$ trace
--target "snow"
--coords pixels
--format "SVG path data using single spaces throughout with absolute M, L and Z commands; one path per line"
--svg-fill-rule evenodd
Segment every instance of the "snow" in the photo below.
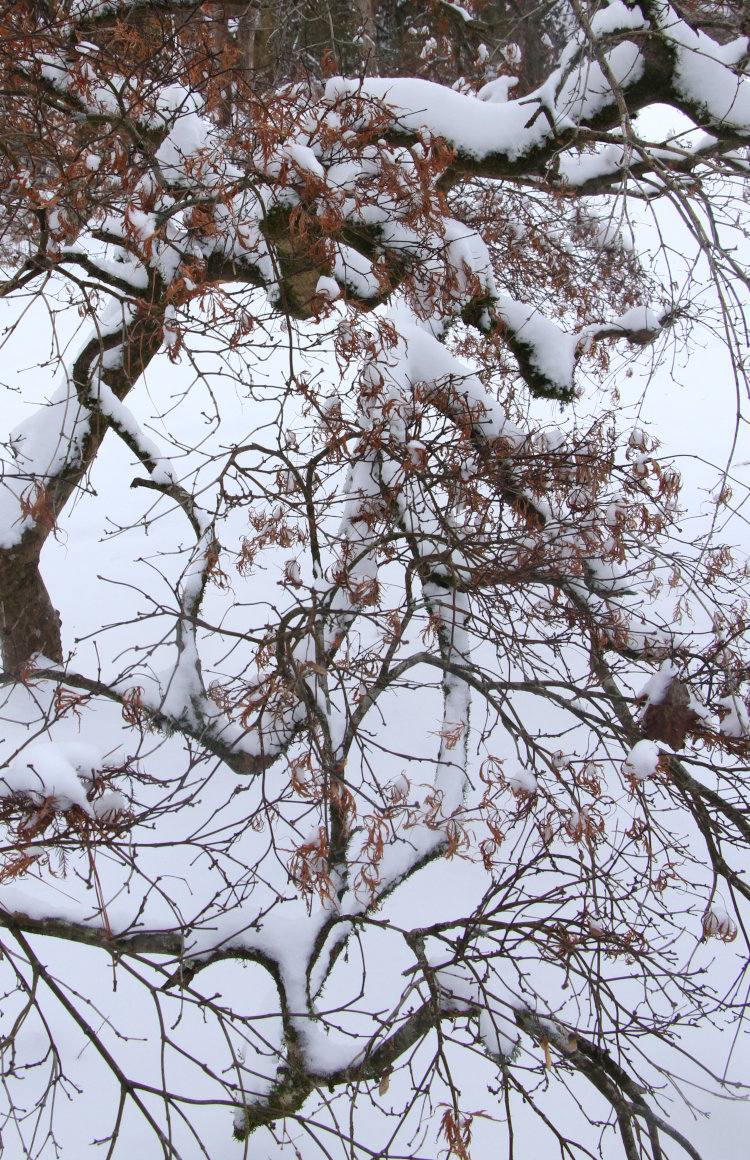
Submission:
M 124 794 L 116 790 L 107 790 L 92 803 L 92 810 L 96 818 L 105 821 L 110 820 L 114 817 L 125 812 L 128 808 L 128 801 Z
M 154 441 L 143 432 L 126 405 L 121 402 L 100 376 L 91 387 L 91 397 L 103 414 L 110 418 L 119 430 L 129 438 L 140 454 L 148 462 L 151 475 L 154 482 L 167 486 L 175 482 L 174 474 L 170 463 L 161 453 Z
M 651 676 L 638 695 L 638 699 L 643 701 L 648 705 L 661 705 L 665 699 L 670 686 L 678 673 L 678 667 L 674 661 L 668 659 L 663 661 L 657 673 Z
M 335 279 L 322 275 L 319 279 L 316 285 L 316 294 L 325 300 L 332 302 L 341 297 L 342 291 L 340 285 Z
M 501 295 L 496 302 L 496 308 L 499 318 L 512 331 L 515 338 L 528 348 L 532 364 L 563 397 L 572 390 L 577 353 L 578 336 L 566 334 L 536 309 Z
M 546 135 L 546 126 L 541 117 L 535 122 L 536 128 L 526 128 L 529 117 L 528 102 L 511 101 L 501 106 L 491 105 L 425 80 L 414 78 L 366 78 L 362 84 L 342 78 L 336 78 L 327 82 L 325 98 L 331 105 L 344 96 L 363 95 L 385 103 L 397 112 L 400 124 L 407 129 L 426 129 L 435 136 L 441 136 L 470 156 L 481 159 L 493 153 L 505 153 L 512 161 L 543 141 Z
M 731 66 L 742 60 L 748 52 L 748 37 L 743 37 L 722 46 L 702 32 L 691 29 L 667 4 L 659 22 L 666 35 L 675 46 L 677 59 L 675 77 L 677 86 L 684 96 L 717 123 L 722 122 L 745 133 L 750 133 L 750 79 L 739 77 L 731 71 Z
M 488 997 L 477 980 L 462 974 L 458 967 L 441 967 L 438 963 L 434 968 L 434 978 L 440 988 L 442 1002 L 458 1011 L 472 1010 L 478 1015 L 478 1028 L 482 1046 L 492 1059 L 498 1061 L 511 1061 L 517 1054 L 520 1037 L 515 1025 L 515 1013 L 524 1009 L 525 1003 L 500 979 L 493 980 L 492 1006 L 488 1006 Z
M 353 294 L 366 300 L 376 295 L 379 288 L 380 282 L 369 259 L 362 255 L 351 247 L 339 244 L 336 248 L 333 273 L 336 281 L 350 290 Z
M 35 525 L 33 514 L 23 516 L 21 508 L 22 497 L 31 502 L 35 500 L 34 480 L 41 486 L 60 472 L 65 463 L 75 464 L 79 461 L 83 442 L 89 430 L 90 412 L 80 405 L 73 384 L 66 382 L 54 392 L 48 404 L 20 424 L 12 431 L 8 443 L 10 454 L 3 462 L 0 480 L 0 547 L 7 549 L 20 543 L 24 533 Z
M 627 756 L 623 765 L 623 772 L 637 782 L 645 781 L 656 773 L 661 754 L 659 747 L 654 741 L 642 739 L 633 746 Z
M 95 772 L 101 769 L 104 764 L 104 756 L 99 748 L 87 742 L 76 740 L 56 741 L 57 748 L 59 752 L 85 782 L 92 778 Z
M 582 186 L 599 178 L 605 178 L 624 171 L 632 158 L 631 151 L 627 146 L 613 145 L 606 145 L 590 153 L 580 153 L 566 152 L 560 157 L 559 170 L 561 176 L 569 186 Z
M 326 173 L 312 148 L 297 141 L 288 141 L 281 149 L 281 156 L 291 161 L 300 174 L 311 176 L 323 182 L 326 178 Z
M 704 916 L 703 923 L 704 938 L 719 938 L 726 942 L 732 942 L 738 933 L 737 924 L 725 907 L 714 901 Z
M 26 747 L 21 756 L 0 772 L 0 798 L 24 793 L 40 805 L 49 800 L 56 809 L 65 810 L 75 806 L 91 815 L 92 811 L 87 800 L 79 769 L 70 759 L 72 755 L 56 743 L 39 741 Z
M 517 795 L 535 795 L 538 788 L 537 778 L 533 771 L 516 759 L 509 759 L 504 762 L 503 769 L 503 777 L 510 789 Z
M 210 124 L 196 112 L 191 110 L 176 116 L 172 121 L 168 133 L 155 153 L 155 158 L 165 179 L 179 185 L 193 186 L 194 179 L 203 166 L 201 155 L 208 149 L 212 137 Z
M 627 332 L 650 332 L 656 334 L 661 330 L 661 321 L 655 311 L 649 307 L 643 305 L 634 307 L 613 319 L 611 325 L 620 327 Z
M 735 694 L 718 698 L 717 703 L 724 712 L 720 727 L 722 734 L 727 737 L 738 739 L 750 736 L 750 715 L 742 698 Z
M 157 233 L 157 222 L 154 214 L 145 212 L 129 204 L 126 211 L 125 218 L 126 228 L 134 233 L 141 242 L 149 242 Z
M 646 28 L 648 23 L 638 5 L 628 6 L 621 0 L 609 0 L 607 6 L 599 9 L 592 17 L 590 23 L 592 30 L 596 36 L 601 37 L 616 32 Z
M 498 77 L 484 85 L 477 94 L 479 99 L 492 103 L 497 103 L 504 104 L 510 99 L 509 95 L 511 89 L 517 86 L 518 82 L 518 78 L 506 75 Z
M 49 538 L 50 577 L 77 613 L 65 640 L 82 667 L 148 710 L 132 729 L 117 704 L 82 707 L 81 740 L 71 740 L 74 713 L 59 721 L 39 679 L 24 694 L 37 708 L 25 717 L 12 702 L 6 710 L 7 756 L 0 795 L 22 794 L 111 823 L 134 808 L 132 834 L 101 851 L 99 865 L 110 928 L 178 932 L 194 965 L 233 949 L 269 966 L 281 992 L 262 999 L 241 977 L 227 986 L 227 1036 L 273 1026 L 262 1051 L 249 1048 L 242 1098 L 269 1092 L 291 1032 L 313 1076 L 324 1077 L 360 1062 L 376 1025 L 361 1011 L 410 1011 L 414 967 L 383 948 L 403 941 L 386 928 L 412 878 L 440 922 L 454 905 L 464 917 L 490 887 L 482 865 L 464 894 L 458 860 L 446 861 L 449 833 L 474 837 L 477 751 L 502 737 L 504 756 L 515 750 L 513 731 L 471 712 L 470 675 L 480 678 L 499 625 L 484 617 L 482 581 L 470 556 L 472 528 L 489 529 L 478 550 L 509 569 L 508 616 L 514 634 L 537 614 L 550 635 L 498 660 L 520 735 L 543 756 L 550 735 L 574 755 L 538 782 L 529 760 L 498 758 L 509 793 L 500 794 L 499 816 L 509 838 L 490 873 L 514 873 L 525 842 L 539 843 L 537 807 L 580 825 L 594 816 L 578 803 L 570 771 L 591 743 L 569 708 L 594 715 L 592 692 L 551 711 L 549 722 L 526 710 L 512 683 L 542 655 L 554 682 L 565 621 L 532 569 L 543 552 L 606 643 L 649 654 L 621 661 L 628 680 L 669 652 L 676 639 L 630 592 L 632 564 L 616 559 L 618 536 L 634 512 L 627 481 L 596 498 L 573 473 L 588 453 L 571 411 L 539 430 L 534 400 L 514 378 L 454 352 L 467 334 L 460 314 L 480 295 L 531 364 L 561 398 L 571 397 L 577 360 L 602 329 L 644 342 L 662 329 L 658 310 L 643 304 L 569 334 L 554 293 L 521 301 L 499 290 L 482 236 L 446 214 L 429 230 L 400 209 L 396 193 L 368 194 L 387 167 L 400 191 L 418 190 L 421 145 L 360 144 L 357 131 L 322 148 L 317 128 L 334 129 L 342 96 L 358 100 L 367 133 L 367 101 L 384 99 L 399 108 L 401 125 L 445 137 L 467 156 L 517 161 L 556 134 L 615 104 L 609 80 L 577 39 L 548 83 L 520 100 L 509 99 L 514 78 L 496 78 L 475 97 L 410 78 L 329 81 L 324 112 L 312 96 L 285 140 L 270 149 L 248 145 L 252 190 L 231 179 L 221 131 L 182 85 L 168 86 L 150 108 L 150 131 L 165 134 L 155 158 L 173 192 L 159 190 L 159 173 L 111 204 L 106 230 L 137 247 L 141 262 L 112 245 L 67 251 L 92 263 L 102 282 L 137 303 L 156 269 L 176 293 L 162 320 L 168 349 L 186 335 L 191 367 L 169 368 L 165 353 L 123 403 L 102 376 L 124 362 L 121 345 L 100 357 L 82 400 L 67 380 L 44 410 L 13 433 L 2 479 L 3 547 L 13 545 L 34 522 L 20 517 L 30 484 L 78 462 L 94 404 L 129 444 L 121 466 L 85 479 L 62 532 L 86 530 L 82 554 Z M 298 206 L 305 198 L 324 222 L 328 197 L 352 227 L 371 226 L 376 250 L 426 274 L 408 306 L 393 295 L 366 320 L 346 295 L 373 303 L 386 295 L 378 262 L 333 238 L 313 282 L 322 320 L 276 330 L 238 278 L 262 281 L 274 293 L 279 258 L 264 235 L 267 208 Z M 346 837 L 349 867 L 330 866 L 331 896 L 298 898 L 285 861 L 299 843 L 320 832 L 320 771 L 311 763 L 293 783 L 289 768 L 308 739 L 328 747 L 327 766 L 342 771 L 359 810 Z M 510 955 L 489 982 L 439 957 L 436 937 L 424 936 L 442 1002 L 471 1018 L 488 1059 L 507 1067 L 522 1045 L 515 1018 L 524 1005 L 502 974 L 518 967 Z M 746 37 L 728 46 L 691 38 L 667 12 L 678 51 L 680 89 L 716 116 L 746 116 L 746 83 L 730 73 L 747 49 Z M 307 485 L 324 498 L 322 561 L 311 564 L 305 539 L 271 544 L 248 583 L 232 567 L 249 517 L 304 527 L 306 514 L 287 464 L 314 463 Z M 221 331 L 223 303 L 179 300 L 199 289 L 188 274 L 214 255 L 236 262 L 238 284 L 227 287 L 228 309 L 260 316 L 215 371 L 206 352 Z M 615 0 L 591 16 L 611 68 L 625 89 L 642 75 L 638 36 L 609 47 L 605 38 L 645 27 L 642 9 Z M 29 900 L 4 889 L 4 905 L 103 926 L 100 904 L 83 906 L 84 859 L 54 898 L 40 881 Z M 381 698 L 375 681 L 388 643 L 384 617 L 400 612 L 403 558 L 412 619 L 394 656 L 443 658 L 444 673 L 421 662 Z M 204 1034 L 221 1003 L 215 963 L 181 996 L 159 993 L 177 1044 L 192 1043 L 189 1006 L 199 1002 Z M 631 159 L 626 142 L 560 156 L 561 176 L 578 185 L 624 171 Z M 197 543 L 180 507 L 128 489 L 133 451 L 163 489 L 196 488 Z M 601 772 L 617 835 L 632 824 L 635 794 L 621 788 L 616 748 Z M 123 786 L 86 799 L 111 750 L 133 771 L 134 796 Z M 632 783 L 655 777 L 662 749 L 642 739 L 621 764 Z M 725 739 L 750 735 L 747 707 L 737 692 L 718 700 Z M 346 328 L 361 361 L 338 375 L 319 353 L 337 339 L 346 347 Z M 667 659 L 640 694 L 649 704 L 661 703 L 679 667 Z M 528 465 L 555 453 L 562 499 L 551 498 Z M 367 851 L 363 814 L 380 808 L 387 836 L 381 857 Z M 547 517 L 546 529 L 526 528 L 511 506 L 515 488 Z M 529 992 L 552 995 L 553 964 L 526 963 Z M 91 578 L 104 560 L 119 596 L 98 607 L 103 585 L 81 583 L 81 559 Z M 198 237 L 189 209 L 208 190 L 215 232 Z M 633 433 L 632 467 L 648 472 L 654 451 L 642 431 Z M 106 1022 L 124 1001 L 104 995 L 94 971 L 86 983 Z M 472 495 L 473 472 L 486 453 L 497 458 L 498 475 Z M 100 333 L 112 336 L 135 315 L 113 300 Z M 354 713 L 377 702 L 357 746 L 346 749 Z M 378 909 L 354 875 L 369 860 L 377 878 Z M 103 526 L 118 532 L 100 545 L 100 524 L 76 524 L 97 500 Z M 259 758 L 246 778 L 233 773 L 226 752 Z M 64 60 L 43 64 L 58 89 L 70 84 Z M 258 464 L 236 458 L 239 443 L 259 440 Z M 556 883 L 542 875 L 530 885 L 529 907 Z M 453 473 L 428 494 L 426 465 Z M 191 422 L 180 428 L 179 400 L 190 396 Z M 361 967 L 335 952 L 358 943 Z M 89 152 L 82 162 L 93 176 L 103 159 Z M 448 269 L 454 276 L 443 300 L 435 291 Z M 157 972 L 158 956 L 144 956 L 137 969 Z M 569 1012 L 580 998 L 571 991 L 558 1005 Z M 488 933 L 472 918 L 478 949 Z M 268 703 L 242 716 L 253 695 Z M 275 453 L 286 460 L 277 488 Z M 219 1058 L 201 1042 L 201 1062 Z M 552 1041 L 563 1024 L 544 1022 Z
M 450 9 L 458 14 L 467 24 L 474 20 L 474 15 L 465 8 L 452 0 L 444 0 L 444 2 Z
M 123 261 L 113 261 L 103 257 L 92 258 L 86 254 L 87 261 L 95 270 L 99 271 L 104 282 L 112 281 L 116 284 L 125 283 L 126 287 L 135 291 L 143 291 L 147 289 L 149 283 L 147 270 L 139 260 L 131 256 Z M 66 257 L 75 253 L 75 251 L 66 251 Z

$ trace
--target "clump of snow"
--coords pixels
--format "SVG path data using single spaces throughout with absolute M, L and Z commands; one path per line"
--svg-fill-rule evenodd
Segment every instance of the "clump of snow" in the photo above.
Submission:
M 53 742 L 37 741 L 26 748 L 0 775 L 0 799 L 19 795 L 26 795 L 39 804 L 49 800 L 57 809 L 66 810 L 76 806 L 91 815 L 92 810 L 86 796 L 73 751 Z M 89 760 L 79 753 L 78 758 L 86 766 Z M 88 768 L 87 776 L 92 772 Z
M 743 700 L 737 695 L 728 695 L 718 699 L 718 705 L 725 711 L 720 728 L 723 735 L 727 737 L 739 739 L 750 735 L 750 716 Z
M 508 103 L 510 90 L 518 84 L 518 78 L 506 75 L 495 78 L 495 80 L 489 82 L 482 87 L 477 94 L 480 99 L 487 102 L 499 104 Z
M 198 165 L 201 154 L 208 148 L 211 138 L 210 126 L 196 111 L 189 109 L 176 115 L 167 135 L 156 152 L 155 159 L 166 179 L 179 184 L 192 184 L 192 173 Z
M 403 772 L 395 778 L 388 789 L 394 801 L 403 801 L 407 799 L 410 791 L 410 784 L 409 780 Z
M 538 786 L 537 778 L 533 772 L 516 759 L 510 759 L 503 762 L 503 774 L 505 781 L 514 794 L 518 796 L 525 795 L 531 796 L 537 792 Z
M 513 1025 L 510 1019 L 506 1016 L 499 1018 L 497 1013 L 484 1009 L 479 1016 L 479 1034 L 484 1047 L 490 1057 L 496 1060 L 512 1061 L 518 1053 L 519 1043 L 519 1036 L 513 1037 L 508 1033 Z
M 622 0 L 610 0 L 610 5 L 597 11 L 591 19 L 591 28 L 595 35 L 600 36 L 619 31 L 643 28 L 648 25 L 639 6 L 628 7 Z
M 107 790 L 99 798 L 95 800 L 92 807 L 94 815 L 101 820 L 106 821 L 127 810 L 127 800 L 121 792 L 116 790 Z
M 96 771 L 103 767 L 103 756 L 99 749 L 91 744 L 79 741 L 58 741 L 57 748 L 60 752 L 73 767 L 79 776 L 87 780 L 92 779 Z
M 431 36 L 424 44 L 419 57 L 424 60 L 430 59 L 437 51 L 438 46 L 436 40 Z
M 715 903 L 706 911 L 702 922 L 704 938 L 718 938 L 725 942 L 731 942 L 736 938 L 738 931 L 737 924 L 724 907 Z
M 321 275 L 316 286 L 316 295 L 324 300 L 333 302 L 342 296 L 342 288 L 335 279 Z
M 641 305 L 632 308 L 613 320 L 612 325 L 621 327 L 627 332 L 649 332 L 658 333 L 661 328 L 661 321 L 654 311 L 650 307 Z
M 641 691 L 638 699 L 645 701 L 646 705 L 659 705 L 663 703 L 667 695 L 670 685 L 677 674 L 677 665 L 672 660 L 665 660 L 661 665 L 658 671 L 650 677 Z
M 325 172 L 312 148 L 297 141 L 292 140 L 285 143 L 280 152 L 282 156 L 291 161 L 300 174 L 311 176 L 323 181 L 325 180 Z
M 644 781 L 656 774 L 661 754 L 659 747 L 654 741 L 644 739 L 637 742 L 630 751 L 623 765 L 623 772 L 635 781 Z

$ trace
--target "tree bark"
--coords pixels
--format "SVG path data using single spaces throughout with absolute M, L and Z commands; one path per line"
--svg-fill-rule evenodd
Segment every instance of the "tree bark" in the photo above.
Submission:
M 81 406 L 91 409 L 90 425 L 80 458 L 66 461 L 54 478 L 41 476 L 36 484 L 38 502 L 32 506 L 31 516 L 35 522 L 25 530 L 18 544 L 0 550 L 0 644 L 4 669 L 16 670 L 38 652 L 57 662 L 63 662 L 60 616 L 54 608 L 39 568 L 40 554 L 50 532 L 54 532 L 58 517 L 94 462 L 108 427 L 106 419 L 96 409 L 95 399 L 89 395 L 93 371 L 99 368 L 102 380 L 121 400 L 126 396 L 160 347 L 162 339 L 161 316 L 137 320 L 106 345 L 122 345 L 122 366 L 102 370 L 99 359 L 105 348 L 97 336 L 86 345 L 74 364 L 73 377 Z M 23 518 L 24 512 L 19 506 L 19 520 Z

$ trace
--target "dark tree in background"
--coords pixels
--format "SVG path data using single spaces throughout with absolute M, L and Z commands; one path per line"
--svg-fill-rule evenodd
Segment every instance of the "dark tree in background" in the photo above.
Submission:
M 0 7 L 0 227 L 4 403 L 11 414 L 0 469 L 0 635 L 2 639 L 0 925 L 2 1141 L 10 1156 L 76 1155 L 97 1143 L 103 1156 L 449 1156 L 518 1155 L 532 1132 L 545 1155 L 700 1159 L 688 1118 L 704 1096 L 739 1097 L 747 986 L 748 820 L 747 567 L 736 540 L 745 502 L 740 468 L 722 467 L 701 507 L 690 488 L 725 398 L 736 400 L 739 449 L 746 403 L 745 266 L 750 91 L 747 17 L 740 3 L 432 0 L 214 4 L 175 0 L 22 0 Z M 639 413 L 645 371 L 664 394 L 663 435 L 673 443 L 680 396 L 668 380 L 701 323 L 724 348 L 714 407 L 688 451 L 686 484 Z

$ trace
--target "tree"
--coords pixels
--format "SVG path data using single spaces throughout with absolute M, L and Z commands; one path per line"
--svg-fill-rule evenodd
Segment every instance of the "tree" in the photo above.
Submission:
M 630 366 L 684 341 L 709 278 L 744 399 L 742 235 L 750 110 L 742 5 L 565 1 L 541 6 L 473 3 L 364 4 L 331 7 L 153 0 L 18 0 L 2 10 L 0 185 L 7 353 L 36 368 L 9 383 L 38 405 L 4 443 L 0 592 L 3 658 L 2 911 L 4 1141 L 14 1155 L 48 1157 L 99 1140 L 107 1155 L 190 1157 L 295 1151 L 297 1155 L 462 1156 L 486 1130 L 513 1156 L 514 1114 L 525 1104 L 564 1155 L 699 1156 L 672 1101 L 696 1082 L 731 1094 L 741 1090 L 689 1034 L 723 1020 L 742 1028 L 747 958 L 727 948 L 746 929 L 749 784 L 745 566 L 719 538 L 732 498 L 727 468 L 699 534 L 682 530 L 679 473 L 626 405 Z M 669 214 L 694 241 L 690 279 L 678 284 Z M 655 259 L 634 247 L 648 219 L 665 232 Z M 669 105 L 684 127 L 644 116 Z

